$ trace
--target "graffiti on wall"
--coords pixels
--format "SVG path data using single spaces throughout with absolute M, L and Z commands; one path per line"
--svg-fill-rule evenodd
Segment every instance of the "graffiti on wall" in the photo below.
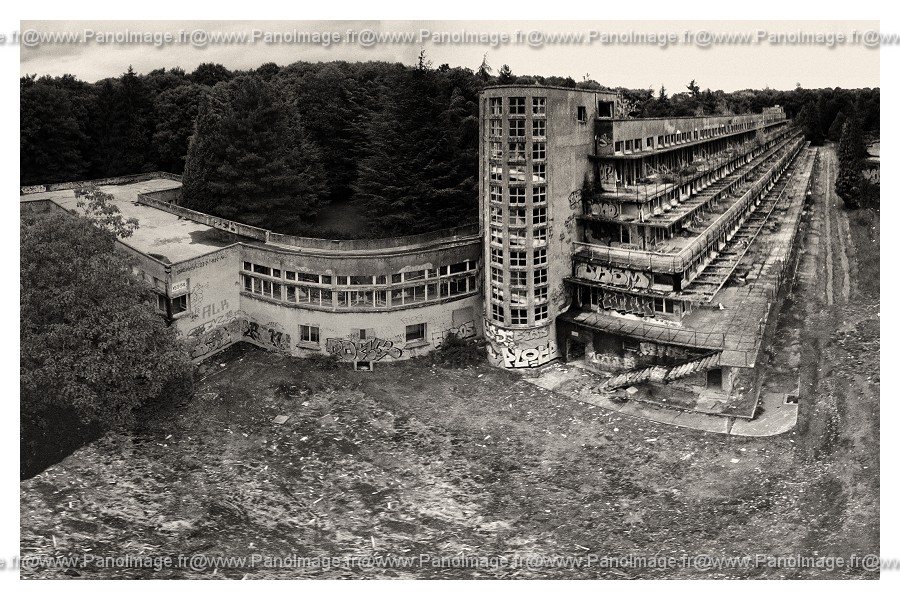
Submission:
M 620 207 L 618 204 L 607 202 L 592 202 L 591 209 L 592 214 L 602 217 L 612 219 L 616 218 L 620 216 Z
M 397 359 L 402 356 L 402 349 L 395 346 L 393 341 L 378 338 L 356 339 L 328 338 L 326 342 L 326 352 L 337 357 L 341 360 L 378 361 L 386 357 Z
M 619 269 L 606 266 L 579 263 L 576 267 L 576 277 L 616 286 L 623 287 L 628 289 L 639 288 L 649 288 L 651 283 L 649 276 L 642 272 L 625 269 Z
M 446 338 L 448 338 L 452 334 L 461 339 L 470 338 L 476 335 L 475 323 L 473 319 L 456 327 L 452 327 L 448 329 L 438 332 L 432 334 L 432 345 L 436 348 L 441 346 Z
M 582 196 L 582 192 L 580 189 L 574 191 L 570 193 L 568 197 L 570 209 L 576 209 L 579 205 L 581 201 Z
M 190 352 L 192 358 L 199 358 L 221 349 L 233 343 L 243 340 L 251 341 L 267 349 L 282 352 L 289 352 L 291 339 L 289 334 L 285 333 L 279 324 L 272 322 L 263 326 L 249 318 L 243 311 L 230 312 L 219 316 L 192 329 L 187 335 L 188 340 L 192 344 Z
M 557 356 L 557 347 L 554 342 L 548 341 L 545 345 L 541 345 L 535 348 L 529 348 L 523 349 L 519 348 L 511 349 L 505 347 L 502 349 L 504 365 L 507 368 L 515 368 L 536 367 L 544 364 Z
M 544 339 L 548 337 L 549 333 L 549 328 L 545 326 L 540 328 L 525 330 L 509 330 L 498 327 L 485 319 L 484 324 L 485 337 L 499 345 L 509 348 L 513 348 L 520 343 Z
M 603 291 L 601 303 L 603 309 L 614 310 L 620 312 L 635 313 L 644 316 L 651 317 L 655 316 L 655 312 L 652 298 L 637 296 L 615 292 Z
M 557 347 L 553 340 L 548 340 L 549 334 L 549 326 L 526 330 L 509 330 L 495 326 L 485 318 L 484 323 L 485 336 L 491 343 L 488 347 L 488 355 L 496 364 L 501 362 L 506 368 L 536 367 L 550 361 L 558 356 Z M 535 347 L 528 347 L 536 341 L 539 345 Z
M 615 187 L 616 183 L 616 172 L 613 163 L 603 163 L 599 166 L 598 173 L 598 179 L 601 186 L 608 187 Z

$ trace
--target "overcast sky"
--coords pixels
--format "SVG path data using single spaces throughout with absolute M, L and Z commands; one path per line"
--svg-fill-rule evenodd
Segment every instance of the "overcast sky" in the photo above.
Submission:
M 515 74 L 560 75 L 582 80 L 586 75 L 608 86 L 651 87 L 657 91 L 664 84 L 671 93 L 681 91 L 692 78 L 703 88 L 726 90 L 767 87 L 790 90 L 799 82 L 805 87 L 879 87 L 879 50 L 849 43 L 829 48 L 827 43 L 775 43 L 765 35 L 752 44 L 714 44 L 705 48 L 683 38 L 687 30 L 702 38 L 703 32 L 759 35 L 765 34 L 845 34 L 849 39 L 853 31 L 878 30 L 878 22 L 850 21 L 519 21 L 44 21 L 22 21 L 21 32 L 96 32 L 94 41 L 65 44 L 45 43 L 21 49 L 21 74 L 58 75 L 69 73 L 89 82 L 123 73 L 130 64 L 140 74 L 160 67 L 180 67 L 189 72 L 202 62 L 217 62 L 231 69 L 249 69 L 269 61 L 282 65 L 298 61 L 381 60 L 412 64 L 423 47 L 435 67 L 442 63 L 476 69 L 485 54 L 494 70 L 507 63 Z M 170 44 L 157 48 L 150 44 L 98 43 L 96 33 L 190 33 L 197 29 L 211 32 L 296 34 L 313 32 L 341 34 L 341 42 L 324 47 L 321 43 L 270 43 L 210 45 L 200 48 L 187 44 Z M 346 38 L 347 31 L 408 32 L 419 35 L 420 31 L 490 35 L 509 34 L 511 42 L 493 46 L 489 43 L 436 43 L 430 40 L 401 43 L 378 43 L 368 48 Z M 603 43 L 599 38 L 590 43 L 547 43 L 535 48 L 527 44 L 534 29 L 545 36 L 568 33 L 583 35 L 585 39 L 602 34 L 676 36 L 678 41 L 663 48 L 653 43 Z

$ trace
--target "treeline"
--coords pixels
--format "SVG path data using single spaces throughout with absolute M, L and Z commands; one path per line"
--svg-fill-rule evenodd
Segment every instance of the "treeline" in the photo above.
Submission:
M 122 76 L 89 84 L 68 75 L 56 78 L 27 76 L 21 79 L 21 181 L 25 184 L 96 178 L 153 170 L 184 173 L 184 203 L 192 208 L 282 232 L 302 235 L 370 237 L 414 233 L 460 225 L 477 219 L 478 92 L 487 85 L 512 84 L 608 89 L 587 77 L 579 83 L 570 77 L 515 76 L 505 64 L 495 74 L 485 60 L 477 70 L 443 65 L 434 68 L 422 53 L 416 66 L 382 62 L 297 63 L 281 67 L 270 62 L 254 70 L 233 72 L 218 64 L 202 64 L 193 72 L 159 69 L 142 76 L 130 68 Z M 814 144 L 839 137 L 843 122 L 853 114 L 863 132 L 879 129 L 879 90 L 822 89 L 711 91 L 692 81 L 677 92 L 617 88 L 623 99 L 619 116 L 633 118 L 760 112 L 764 107 L 779 104 L 804 127 Z M 363 223 L 351 233 L 326 230 L 319 218 L 331 212 Z

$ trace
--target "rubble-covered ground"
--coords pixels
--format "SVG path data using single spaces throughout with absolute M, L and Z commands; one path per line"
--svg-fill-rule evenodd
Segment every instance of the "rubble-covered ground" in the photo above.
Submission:
M 486 366 L 453 371 L 435 367 L 426 359 L 377 366 L 373 372 L 313 369 L 308 362 L 238 345 L 200 366 L 196 397 L 159 422 L 146 423 L 141 432 L 109 434 L 21 485 L 21 531 L 25 578 L 877 578 L 859 562 L 828 570 L 828 557 L 863 557 L 879 550 L 879 385 L 878 212 L 846 212 L 823 192 L 817 200 L 795 292 L 784 317 L 787 324 L 801 323 L 801 415 L 796 430 L 771 438 L 742 438 L 675 428 L 611 413 L 546 392 L 511 373 Z M 186 562 L 157 570 L 134 564 L 83 564 L 83 557 L 183 557 Z M 272 556 L 344 559 L 336 564 L 265 564 Z M 822 558 L 819 566 L 772 565 L 756 556 Z M 683 555 L 727 560 L 750 556 L 750 564 L 683 564 Z M 36 558 L 73 558 L 73 564 L 39 565 Z M 646 564 L 607 563 L 630 555 L 647 559 Z M 211 565 L 213 557 L 231 560 L 232 564 Z M 272 422 L 279 414 L 289 418 L 281 425 Z

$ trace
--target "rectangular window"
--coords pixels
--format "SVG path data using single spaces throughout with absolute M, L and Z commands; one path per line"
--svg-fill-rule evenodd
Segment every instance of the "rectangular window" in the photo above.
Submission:
M 404 274 L 404 282 L 416 281 L 420 280 L 425 279 L 426 275 L 426 270 L 418 270 L 416 271 L 411 271 Z
M 490 180 L 497 182 L 502 182 L 503 178 L 503 167 L 494 165 L 490 167 Z
M 426 323 L 419 323 L 421 324 L 407 325 L 406 328 L 406 342 L 411 342 L 425 339 L 426 335 Z
M 503 230 L 495 227 L 490 227 L 490 242 L 494 244 L 502 245 L 503 241 Z
M 290 271 L 285 271 L 285 279 L 293 281 L 295 281 L 297 276 L 296 272 Z
M 527 252 L 516 252 L 510 251 L 510 267 L 527 267 Z
M 657 145 L 659 146 L 663 146 L 664 144 L 664 136 L 658 136 L 657 141 Z
M 171 299 L 172 311 L 173 316 L 181 313 L 187 311 L 188 307 L 187 298 L 187 294 L 180 296 Z
M 539 225 L 543 225 L 547 223 L 547 208 L 546 207 L 542 208 L 533 208 L 533 217 L 532 222 L 535 226 Z
M 319 276 L 315 274 L 303 273 L 297 273 L 297 281 L 303 282 L 314 283 L 319 284 Z
M 527 306 L 527 291 L 523 290 L 517 290 L 513 289 L 510 293 L 510 304 L 514 306 Z
M 532 145 L 532 160 L 544 160 L 546 157 L 546 142 L 534 142 Z
M 534 252 L 534 265 L 539 266 L 547 264 L 547 249 L 536 249 Z
M 256 273 L 267 275 L 271 275 L 271 269 L 268 267 L 263 266 L 254 264 L 253 267 L 253 271 Z
M 491 279 L 492 283 L 496 283 L 502 285 L 504 280 L 503 270 L 495 267 L 491 267 Z
M 502 142 L 498 142 L 492 141 L 490 144 L 490 158 L 497 160 L 502 159 L 503 155 Z
M 535 322 L 539 322 L 547 319 L 548 315 L 548 308 L 546 304 L 541 306 L 535 306 Z
M 634 150 L 637 151 L 641 151 L 642 141 L 641 139 L 635 139 L 634 142 Z
M 546 244 L 547 240 L 547 228 L 543 227 L 533 229 L 533 236 L 535 244 Z
M 498 119 L 490 121 L 490 136 L 495 137 L 502 137 L 502 121 Z
M 510 271 L 510 287 L 527 287 L 527 271 Z
M 378 290 L 374 292 L 374 303 L 375 307 L 387 307 L 387 290 Z
M 577 120 L 580 122 L 586 122 L 587 118 L 587 112 L 585 106 L 578 106 L 577 111 Z
M 462 262 L 456 263 L 449 266 L 448 274 L 453 274 L 462 273 L 466 271 L 471 270 L 469 261 L 464 261 Z
M 525 97 L 509 97 L 509 113 L 517 115 L 525 115 Z
M 511 187 L 509 190 L 509 204 L 512 206 L 518 205 L 521 206 L 525 206 L 526 202 L 526 191 L 524 187 Z
M 535 298 L 535 302 L 543 302 L 547 301 L 548 297 L 548 286 L 540 286 L 535 288 L 534 293 Z
M 518 229 L 510 228 L 508 234 L 509 245 L 510 249 L 517 248 L 527 248 L 527 237 L 525 229 Z
M 509 119 L 509 137 L 525 137 L 525 119 Z
M 527 309 L 511 309 L 511 325 L 528 325 L 528 313 Z
M 525 151 L 525 142 L 509 142 L 509 162 L 522 162 L 526 160 Z
M 546 187 L 542 186 L 536 186 L 532 188 L 532 197 L 534 203 L 545 203 L 547 199 L 546 194 Z
M 548 280 L 548 272 L 546 268 L 542 268 L 540 269 L 535 269 L 534 274 L 534 283 L 537 287 L 537 285 L 546 284 Z
M 625 143 L 625 152 L 629 152 L 632 151 L 632 140 L 626 140 Z
M 653 138 L 651 137 L 647 137 L 646 140 L 646 146 L 648 149 L 652 149 L 653 147 Z
M 546 114 L 546 97 L 532 97 L 532 104 L 533 114 L 538 115 L 542 115 Z
M 499 305 L 492 302 L 491 305 L 491 311 L 492 319 L 495 321 L 504 322 L 504 309 L 502 305 Z
M 495 264 L 502 265 L 503 263 L 503 250 L 496 248 L 491 248 L 491 262 Z
M 514 227 L 524 227 L 526 224 L 526 209 L 522 208 L 511 208 L 509 214 L 508 218 L 509 226 Z
M 533 178 L 532 179 L 533 183 L 546 183 L 546 163 L 536 163 L 532 165 Z
M 319 333 L 319 326 L 304 325 L 300 325 L 300 342 L 319 344 L 320 340 Z
M 246 271 L 252 271 L 253 265 L 252 267 L 252 263 L 248 262 L 244 261 L 246 262 L 243 262 L 243 269 Z
M 603 118 L 612 118 L 614 110 L 614 103 L 609 101 L 598 101 L 598 117 Z
M 426 299 L 426 285 L 417 285 L 419 286 L 408 287 L 403 289 L 403 304 L 410 304 L 424 302 Z
M 503 211 L 502 207 L 498 207 L 492 206 L 490 209 L 490 219 L 492 224 L 501 225 L 503 222 Z
M 349 276 L 349 285 L 372 285 L 373 280 L 371 276 Z
M 449 295 L 455 295 L 464 294 L 468 292 L 467 287 L 466 278 L 450 279 L 449 282 Z
M 354 291 L 350 293 L 350 306 L 357 307 L 369 307 L 373 306 L 373 295 L 372 291 Z
M 167 313 L 167 297 L 161 294 L 157 294 L 157 310 L 163 313 Z
M 537 119 L 533 121 L 533 137 L 546 137 L 546 121 L 542 119 Z
M 622 152 L 622 142 L 617 140 L 614 144 L 614 150 L 617 154 Z
M 249 276 L 245 275 L 243 276 L 244 290 L 247 292 L 252 292 L 252 288 L 253 278 Z
M 504 293 L 501 287 L 491 286 L 491 296 L 492 300 L 502 303 L 504 298 Z
M 490 116 L 500 116 L 502 113 L 502 98 L 490 98 Z
M 502 187 L 498 186 L 493 186 L 493 184 L 490 188 L 490 202 L 502 203 Z

